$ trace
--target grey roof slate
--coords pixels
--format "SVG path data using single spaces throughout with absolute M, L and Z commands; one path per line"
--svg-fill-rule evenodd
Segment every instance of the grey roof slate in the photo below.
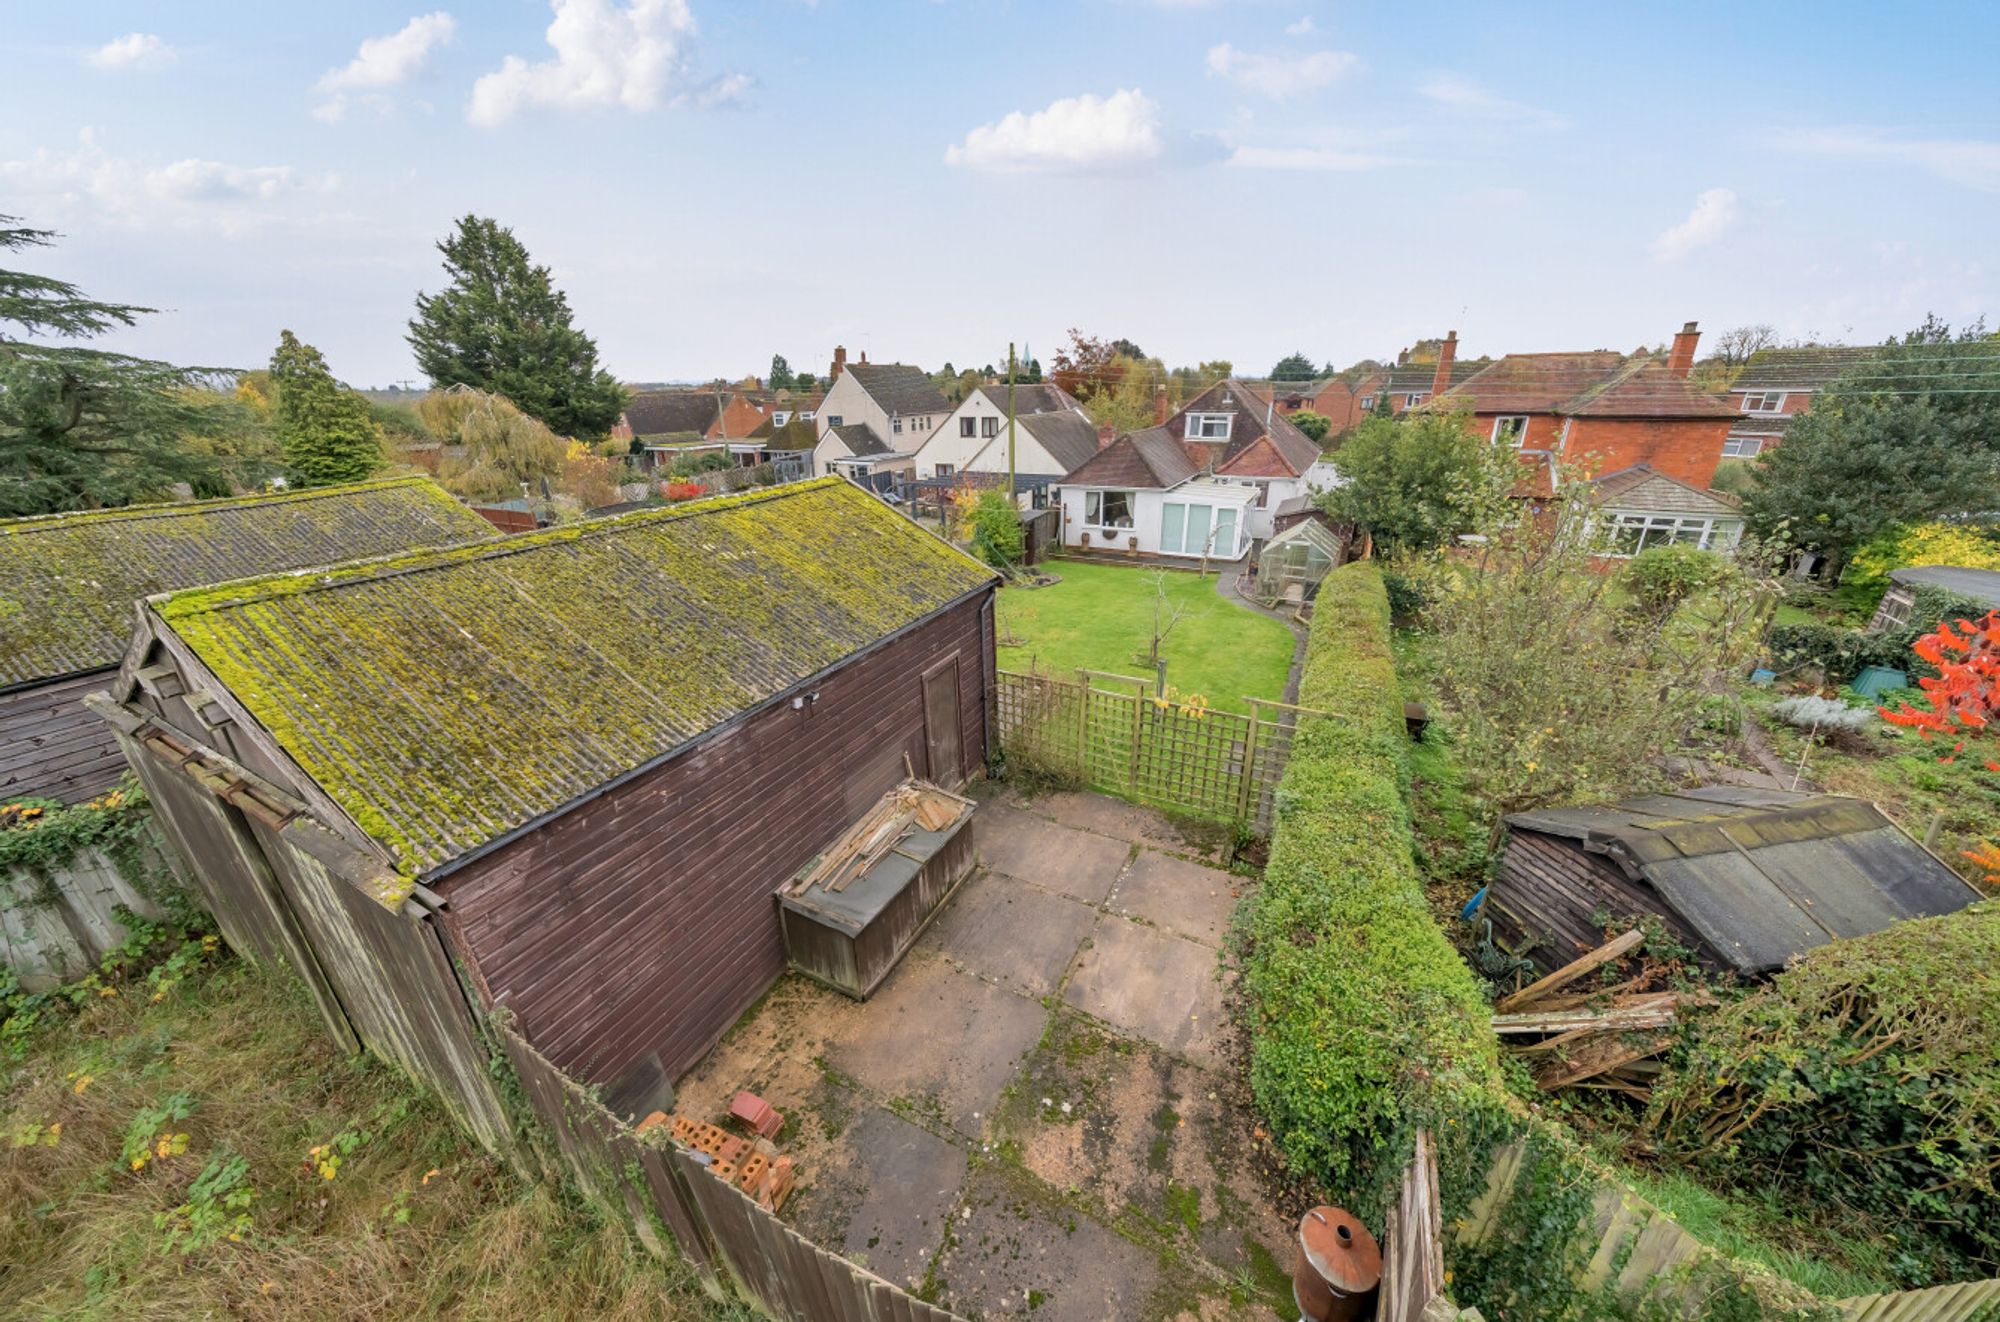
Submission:
M 1065 472 L 1075 469 L 1092 457 L 1099 448 L 1097 427 L 1079 412 L 1059 411 L 1016 416 L 1016 425 L 1034 437 Z
M 1731 385 L 1733 391 L 1784 389 L 1815 390 L 1828 385 L 1847 373 L 1870 366 L 1881 351 L 1877 346 L 1827 346 L 1814 348 L 1760 350 L 1750 358 Z
M 647 391 L 632 397 L 624 411 L 625 419 L 635 437 L 644 438 L 680 433 L 702 433 L 714 422 L 720 407 L 718 394 L 710 390 Z
M 865 423 L 854 423 L 830 428 L 855 457 L 892 453 L 889 446 L 876 434 L 871 426 Z
M 1890 571 L 1889 577 L 1896 583 L 1912 587 L 1935 586 L 1978 601 L 1992 608 L 2000 608 L 2000 571 L 1954 566 L 1927 565 L 1900 568 Z
M 927 373 L 917 366 L 904 364 L 850 363 L 844 368 L 884 411 L 893 415 L 949 413 L 951 406 Z

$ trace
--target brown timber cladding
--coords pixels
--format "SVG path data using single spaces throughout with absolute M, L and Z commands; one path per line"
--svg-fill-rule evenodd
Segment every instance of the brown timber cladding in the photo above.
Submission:
M 113 667 L 16 688 L 0 695 L 0 802 L 35 796 L 76 803 L 109 789 L 125 772 L 125 762 L 111 733 L 104 723 L 81 704 L 83 695 L 108 689 L 117 675 Z
M 1537 832 L 1516 829 L 1509 833 L 1499 872 L 1488 894 L 1496 935 L 1546 973 L 1603 944 L 1606 932 L 1592 918 L 1600 909 L 1614 920 L 1656 914 L 1676 941 L 1692 949 L 1704 950 L 1704 943 L 1647 885 L 1631 881 L 1612 862 L 1587 852 L 1577 843 Z M 1535 947 L 1522 952 L 1520 942 L 1535 938 Z
M 525 1036 L 559 1068 L 588 1082 L 612 1084 L 656 1056 L 668 1079 L 685 1071 L 785 968 L 775 891 L 907 773 L 905 760 L 923 774 L 927 753 L 922 676 L 956 652 L 959 780 L 982 766 L 987 743 L 986 637 L 992 592 L 982 591 L 802 688 L 818 697 L 796 711 L 785 698 L 708 737 L 701 745 L 624 783 L 432 883 L 446 901 L 445 918 L 488 1005 L 509 1008 Z

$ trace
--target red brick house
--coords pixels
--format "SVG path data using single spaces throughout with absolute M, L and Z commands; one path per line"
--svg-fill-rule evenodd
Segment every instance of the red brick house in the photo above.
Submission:
M 1700 334 L 1691 321 L 1675 336 L 1669 354 L 1628 357 L 1610 350 L 1507 355 L 1433 397 L 1424 407 L 1468 411 L 1474 432 L 1512 446 L 1552 474 L 1556 460 L 1580 463 L 1599 475 L 1642 465 L 1683 483 L 1705 490 L 1712 483 L 1728 433 L 1741 416 L 1736 406 L 1701 391 L 1687 380 Z M 1447 371 L 1453 339 L 1448 339 L 1438 373 Z
M 1815 394 L 1839 378 L 1871 365 L 1879 350 L 1869 346 L 1826 346 L 1822 347 L 1760 350 L 1748 360 L 1729 388 L 1729 399 L 1740 415 L 1724 443 L 1724 457 L 1749 458 L 1782 441 L 1793 419 L 1806 410 Z

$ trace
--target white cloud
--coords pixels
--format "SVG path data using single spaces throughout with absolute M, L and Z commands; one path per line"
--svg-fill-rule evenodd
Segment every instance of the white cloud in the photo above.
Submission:
M 1309 14 L 1286 27 L 1285 31 L 1287 35 L 1298 36 L 1310 35 L 1316 32 L 1317 28 L 1314 20 Z
M 1061 99 L 1034 113 L 1012 112 L 997 122 L 972 129 L 962 143 L 949 147 L 944 157 L 948 165 L 1003 172 L 1046 170 L 1091 171 L 1133 166 L 1159 157 L 1163 150 L 1157 105 L 1139 89 L 1120 89 L 1106 99 L 1090 94 Z
M 1227 42 L 1209 49 L 1206 62 L 1210 75 L 1223 77 L 1249 90 L 1274 99 L 1291 98 L 1329 85 L 1359 65 L 1359 57 L 1348 52 L 1326 50 L 1301 54 L 1263 54 L 1237 50 Z
M 1225 162 L 1231 167 L 1299 171 L 1330 172 L 1362 171 L 1396 163 L 1394 158 L 1330 147 L 1269 147 L 1237 146 Z
M 448 12 L 439 11 L 413 18 L 398 32 L 362 40 L 355 58 L 344 66 L 328 70 L 318 81 L 315 90 L 329 98 L 313 109 L 313 117 L 332 124 L 344 118 L 351 93 L 365 93 L 364 101 L 383 114 L 393 108 L 379 90 L 401 84 L 421 72 L 433 50 L 454 38 L 457 23 Z
M 1699 248 L 1712 243 L 1733 227 L 1738 218 L 1738 198 L 1732 190 L 1718 187 L 1706 190 L 1699 195 L 1689 215 L 1657 236 L 1652 246 L 1655 260 L 1664 262 L 1676 260 Z
M 87 128 L 73 150 L 40 149 L 30 156 L 0 161 L 0 192 L 38 199 L 53 208 L 67 208 L 94 219 L 150 227 L 183 223 L 235 233 L 254 226 L 270 204 L 289 195 L 331 189 L 333 180 L 308 178 L 287 165 L 241 166 L 197 157 L 162 163 L 112 155 Z
M 1785 150 L 1859 162 L 1918 168 L 1954 183 L 1989 192 L 2000 192 L 2000 142 L 1980 139 L 1900 139 L 1873 129 L 1788 130 L 1772 135 L 1769 141 Z
M 714 79 L 696 89 L 676 96 L 669 104 L 673 108 L 712 109 L 741 102 L 755 85 L 755 80 L 749 75 L 736 71 Z
M 1562 128 L 1565 120 L 1553 112 L 1500 96 L 1470 80 L 1454 74 L 1445 73 L 1434 76 L 1417 87 L 1422 96 L 1466 116 L 1495 121 L 1521 123 L 1548 128 Z
M 177 56 L 176 50 L 156 34 L 135 32 L 116 39 L 90 53 L 86 58 L 93 67 L 110 71 L 159 67 L 172 62 Z
M 550 0 L 555 16 L 545 34 L 554 57 L 532 64 L 517 56 L 507 56 L 500 68 L 477 79 L 466 116 L 475 126 L 498 126 L 524 110 L 541 108 L 565 110 L 620 108 L 632 111 L 650 111 L 665 102 L 670 85 L 686 73 L 696 25 L 686 0 L 634 0 L 622 7 L 609 0 Z

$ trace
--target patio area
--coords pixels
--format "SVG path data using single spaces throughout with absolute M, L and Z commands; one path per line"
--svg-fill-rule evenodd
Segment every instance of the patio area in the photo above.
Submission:
M 798 1162 L 800 1184 L 784 1217 L 821 1244 L 967 1317 L 1198 1319 L 1262 1316 L 1289 1307 L 1292 1212 L 1274 1206 L 1256 1127 L 1230 1069 L 1232 1034 L 1223 1003 L 1233 977 L 1220 952 L 1230 913 L 1248 880 L 1217 869 L 1213 854 L 1156 813 L 1097 795 L 1057 794 L 1029 802 L 1007 793 L 984 801 L 972 823 L 980 865 L 874 999 L 859 1004 L 794 974 L 780 982 L 681 1085 L 681 1112 L 719 1117 L 738 1088 L 759 1092 L 788 1118 L 778 1144 Z

